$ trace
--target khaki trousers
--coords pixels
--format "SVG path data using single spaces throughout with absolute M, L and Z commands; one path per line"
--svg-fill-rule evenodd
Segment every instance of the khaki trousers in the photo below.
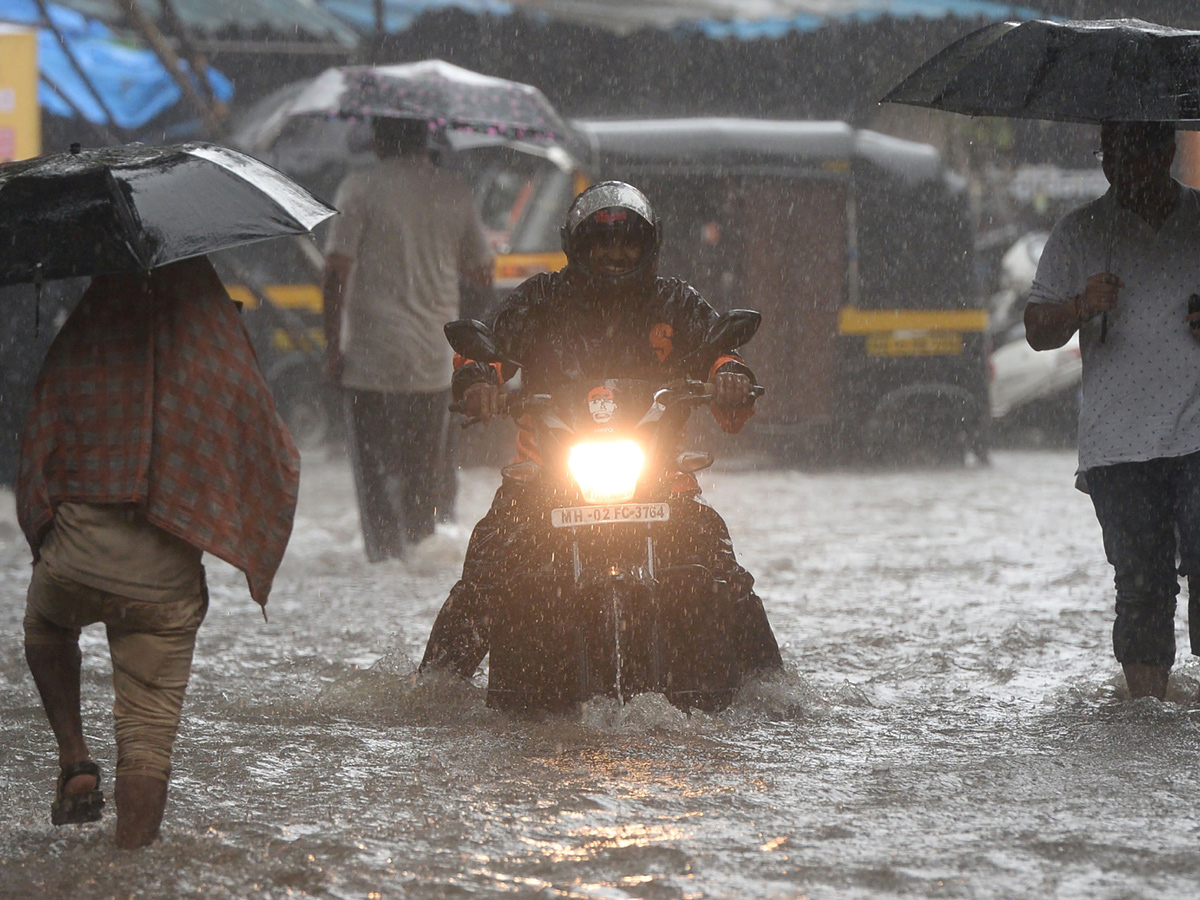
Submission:
M 26 646 L 77 645 L 81 628 L 102 621 L 106 626 L 113 671 L 115 734 L 118 754 L 116 773 L 147 775 L 169 780 L 171 751 L 177 733 L 192 662 L 197 631 L 208 609 L 207 591 L 203 584 L 199 593 L 160 601 L 137 600 L 106 593 L 55 573 L 42 559 L 35 565 L 27 596 L 24 624 Z

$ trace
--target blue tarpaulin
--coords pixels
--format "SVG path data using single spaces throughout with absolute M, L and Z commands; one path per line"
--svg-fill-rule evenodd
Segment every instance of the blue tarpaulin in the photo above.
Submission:
M 58 38 L 50 28 L 37 27 L 38 65 L 40 78 L 38 98 L 44 112 L 66 118 L 75 118 L 75 108 L 91 123 L 136 130 L 181 101 L 182 91 L 151 50 L 119 40 L 106 25 L 67 8 L 47 3 L 50 19 L 112 114 L 112 123 L 100 103 L 70 61 Z M 32 0 L 0 0 L 0 21 L 38 27 L 43 21 L 38 5 Z M 233 86 L 221 73 L 210 67 L 207 74 L 215 96 L 225 103 L 233 96 Z
M 473 14 L 507 15 L 517 11 L 544 20 L 570 22 L 626 32 L 645 27 L 686 32 L 700 32 L 715 39 L 734 38 L 738 39 L 777 38 L 793 31 L 814 31 L 832 22 L 869 22 L 883 17 L 932 19 L 950 17 L 995 21 L 1043 18 L 1043 14 L 1030 7 L 996 0 L 762 0 L 752 5 L 753 15 L 746 14 L 747 5 L 739 0 L 708 0 L 702 4 L 683 0 L 536 0 L 383 0 L 384 30 L 389 34 L 407 29 L 422 13 L 454 8 Z M 376 30 L 375 0 L 318 0 L 323 7 L 368 34 Z

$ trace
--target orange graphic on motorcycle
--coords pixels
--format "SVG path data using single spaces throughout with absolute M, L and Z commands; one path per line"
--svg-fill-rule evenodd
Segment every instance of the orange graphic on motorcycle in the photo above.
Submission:
M 658 323 L 652 327 L 649 336 L 650 343 L 659 361 L 664 362 L 672 354 L 674 329 L 668 323 Z
M 612 420 L 617 410 L 616 398 L 613 391 L 609 388 L 601 386 L 592 389 L 588 395 L 588 406 L 594 421 L 601 424 L 607 423 Z

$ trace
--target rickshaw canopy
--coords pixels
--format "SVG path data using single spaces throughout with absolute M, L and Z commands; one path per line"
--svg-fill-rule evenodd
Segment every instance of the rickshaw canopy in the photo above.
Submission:
M 695 118 L 632 120 L 576 120 L 574 124 L 591 139 L 594 151 L 613 161 L 656 170 L 683 169 L 698 171 L 717 166 L 726 173 L 774 167 L 781 174 L 799 174 L 807 170 L 849 174 L 848 166 L 867 163 L 911 183 L 941 179 L 947 172 L 935 147 L 853 127 L 841 121 L 794 121 L 707 117 Z

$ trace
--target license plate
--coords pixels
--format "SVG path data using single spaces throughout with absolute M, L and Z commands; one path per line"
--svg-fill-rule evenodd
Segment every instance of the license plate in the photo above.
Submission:
M 551 523 L 553 527 L 562 528 L 611 524 L 631 524 L 664 522 L 670 519 L 670 508 L 667 502 L 659 503 L 635 503 L 557 508 L 551 509 Z
M 865 344 L 865 349 L 868 356 L 876 357 L 917 356 L 954 356 L 961 355 L 963 351 L 963 341 L 961 333 L 945 332 L 929 332 L 920 334 L 889 333 L 868 335 Z

